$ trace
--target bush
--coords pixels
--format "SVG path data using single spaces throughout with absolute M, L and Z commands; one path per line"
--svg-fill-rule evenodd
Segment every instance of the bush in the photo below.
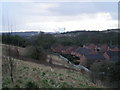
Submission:
M 116 62 L 116 63 L 108 61 L 103 61 L 105 62 L 95 62 L 92 66 L 91 64 L 91 68 L 90 68 L 92 72 L 91 75 L 92 80 L 95 84 L 96 80 L 100 80 L 107 83 L 107 86 L 109 83 L 109 85 L 114 83 L 115 84 L 117 85 L 113 85 L 116 87 L 119 87 L 117 84 L 120 83 L 120 62 Z
M 42 79 L 44 80 L 40 80 L 40 84 L 41 88 L 53 88 L 53 87 L 49 85 L 49 83 L 47 79 Z
M 39 46 L 42 46 L 45 50 L 46 48 L 46 50 L 51 48 L 51 46 L 55 43 L 55 39 L 53 35 L 49 34 L 42 34 L 38 35 L 34 37 L 31 38 L 34 39 L 31 43 L 33 43 L 31 45 L 37 46 L 35 45 Z
M 31 58 L 42 61 L 42 62 L 46 62 L 45 61 L 47 57 L 47 55 L 45 51 L 42 47 L 38 46 L 33 46 L 35 47 L 32 46 L 30 46 L 26 48 L 27 52 L 27 57 Z
M 14 84 L 14 88 L 20 88 L 20 86 L 16 84 L 15 86 Z
M 3 88 L 7 88 L 10 83 L 10 80 L 8 79 L 6 79 L 2 81 L 2 86 Z
M 25 86 L 27 88 L 38 88 L 36 84 L 34 82 L 28 81 Z

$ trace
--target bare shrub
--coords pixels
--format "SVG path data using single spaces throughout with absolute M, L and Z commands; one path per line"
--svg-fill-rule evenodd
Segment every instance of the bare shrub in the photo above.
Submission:
M 47 54 L 43 48 L 39 46 L 30 46 L 26 48 L 27 52 L 26 50 L 26 56 L 30 58 L 37 59 L 35 60 L 40 60 L 40 62 L 45 62 L 47 58 Z

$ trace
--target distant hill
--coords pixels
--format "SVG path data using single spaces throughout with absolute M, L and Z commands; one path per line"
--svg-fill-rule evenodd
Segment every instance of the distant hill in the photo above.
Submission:
M 102 31 L 106 33 L 113 32 L 120 33 L 120 29 L 109 29 L 104 31 Z
M 92 30 L 94 31 L 86 30 L 78 30 L 65 32 L 60 33 L 52 32 L 39 32 L 35 31 L 21 32 L 12 32 L 12 35 L 27 36 L 33 36 L 41 33 L 48 34 L 60 35 L 63 34 L 61 35 L 70 34 L 76 34 L 80 33 L 78 34 L 82 33 L 80 34 L 84 33 L 95 32 L 102 32 L 106 33 L 113 32 L 120 33 L 120 29 L 106 29 L 108 30 L 98 31 Z M 0 33 L 0 35 L 5 34 L 10 32 L 2 32 L 4 33 Z
M 81 33 L 94 32 L 119 32 L 120 34 L 120 29 L 108 29 L 106 30 L 101 31 L 97 30 L 99 31 L 94 30 L 90 31 L 91 30 L 78 30 L 65 32 L 61 33 L 62 34 L 67 34 L 70 33 L 68 34 L 73 33 L 75 34 L 76 33 Z
M 96 30 L 92 31 L 88 30 L 89 31 L 85 30 L 79 30 L 71 31 L 60 33 L 58 33 L 54 34 L 56 38 L 57 37 L 67 36 L 70 37 L 75 37 L 80 35 L 84 36 L 85 35 L 89 36 L 87 35 L 91 35 L 95 36 L 92 34 L 104 34 L 109 33 L 107 34 L 114 33 L 114 34 L 117 33 L 115 34 L 120 33 L 120 29 L 107 29 L 109 30 L 98 31 L 94 31 Z
M 13 35 L 24 36 L 26 37 L 31 36 L 33 36 L 39 34 L 39 32 L 35 32 L 31 31 L 33 32 L 14 32 L 10 33 Z M 7 33 L 3 33 L 1 34 L 6 34 L 10 32 L 5 32 Z

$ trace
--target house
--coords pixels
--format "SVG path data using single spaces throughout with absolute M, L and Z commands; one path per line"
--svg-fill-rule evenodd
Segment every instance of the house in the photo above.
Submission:
M 106 60 L 110 60 L 110 57 L 106 51 L 103 55 L 105 59 Z
M 84 65 L 88 67 L 94 62 L 97 61 L 101 61 L 105 60 L 105 58 L 102 53 L 96 53 L 92 54 L 88 53 L 91 51 L 87 51 L 89 52 L 83 53 L 84 54 L 80 56 L 80 64 Z
M 86 60 L 104 60 L 105 59 L 103 55 L 104 54 L 98 53 L 94 54 L 87 54 L 84 56 L 88 59 Z
M 117 61 L 118 61 L 118 60 L 120 57 L 120 47 L 118 46 L 109 46 L 106 44 L 97 44 L 99 45 L 91 44 L 87 44 L 82 47 L 76 46 L 63 46 L 59 45 L 59 46 L 53 48 L 53 51 L 64 54 L 70 54 L 74 56 L 79 58 L 80 62 L 80 64 L 81 64 L 88 67 L 94 62 L 96 61 L 100 61 L 100 62 L 104 60 Z
M 93 43 L 89 44 L 83 45 L 83 48 L 89 49 L 90 50 L 90 54 L 95 54 L 96 52 L 96 47 L 98 47 L 94 44 Z
M 104 56 L 104 54 L 100 52 L 96 52 L 96 50 L 95 52 L 96 46 L 92 44 L 89 46 L 88 45 L 86 49 L 86 47 L 77 49 L 75 53 L 75 57 L 76 56 L 80 58 L 80 64 L 84 65 L 89 67 L 90 65 L 91 64 L 96 61 L 102 61 L 106 59 Z M 101 48 L 102 52 L 104 50 L 104 51 L 108 50 L 106 49 L 107 47 L 103 45 L 104 46 L 101 46 L 100 50 Z M 103 49 L 103 50 L 102 50 L 102 49 Z
M 74 48 L 71 52 L 71 55 L 76 55 L 76 52 L 82 47 L 78 47 Z
M 109 48 L 107 44 L 100 44 L 96 45 L 95 51 L 98 52 L 102 52 L 103 53 L 107 51 L 108 51 Z
M 91 50 L 95 50 L 96 49 L 96 45 L 92 43 L 84 45 L 83 44 L 83 48 L 90 49 Z
M 109 50 L 112 51 L 120 51 L 120 46 L 118 45 L 111 45 L 113 46 L 109 46 Z
M 57 45 L 59 46 L 55 46 L 51 47 L 52 51 L 59 53 L 61 53 L 63 48 L 65 47 L 61 45 Z
M 107 51 L 106 53 L 108 56 L 110 61 L 111 61 L 115 62 L 120 60 L 120 51 Z
M 76 50 L 75 55 L 75 56 L 80 57 L 83 55 L 85 55 L 89 53 L 91 51 L 88 49 L 84 48 L 80 48 Z
M 85 48 L 80 47 L 75 50 L 73 51 L 72 52 L 71 54 L 76 56 L 79 57 L 80 61 L 80 65 L 81 64 L 85 66 L 88 66 L 91 62 L 92 63 L 95 61 L 100 61 L 105 60 L 105 59 L 102 53 L 96 52 L 94 51 L 95 47 L 93 48 L 87 48 L 83 47 Z M 88 64 L 88 63 L 89 63 L 89 64 Z
M 69 54 L 68 50 L 69 48 L 69 46 L 64 46 L 62 49 L 62 54 Z
M 71 54 L 72 51 L 78 47 L 76 46 L 66 46 L 62 49 L 62 53 L 65 54 Z

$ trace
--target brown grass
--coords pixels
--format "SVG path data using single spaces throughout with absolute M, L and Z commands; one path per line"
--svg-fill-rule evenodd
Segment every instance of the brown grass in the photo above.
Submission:
M 22 88 L 24 87 L 25 88 L 26 83 L 30 81 L 34 82 L 39 88 L 44 87 L 46 88 L 51 87 L 55 88 L 58 87 L 65 87 L 69 86 L 68 87 L 80 88 L 83 87 L 81 88 L 97 87 L 101 87 L 103 86 L 98 86 L 94 84 L 89 81 L 87 76 L 84 75 L 79 72 L 73 71 L 74 70 L 63 69 L 59 69 L 54 67 L 48 66 L 42 64 L 38 64 L 30 62 L 18 60 L 16 60 L 16 70 L 14 71 L 14 75 L 15 83 L 13 84 L 10 83 L 5 86 L 10 87 L 15 87 L 15 85 L 17 85 Z M 5 73 L 7 74 L 3 75 L 3 83 L 8 80 L 8 81 L 10 80 L 9 73 Z M 63 86 L 66 85 L 67 85 L 67 86 Z M 45 86 L 46 85 L 48 86 Z

